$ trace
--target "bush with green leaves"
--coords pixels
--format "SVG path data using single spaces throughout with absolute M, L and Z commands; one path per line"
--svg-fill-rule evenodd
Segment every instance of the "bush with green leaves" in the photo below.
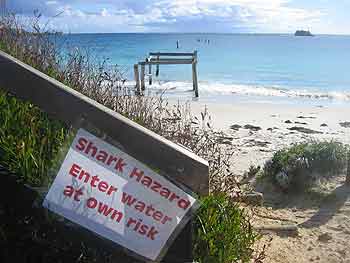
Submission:
M 51 166 L 55 155 L 64 142 L 67 130 L 63 123 L 51 119 L 37 107 L 30 103 L 21 101 L 6 93 L 0 89 L 0 164 L 20 176 L 23 182 L 35 186 L 42 186 L 46 180 L 48 170 Z
M 346 159 L 348 148 L 347 146 L 341 143 L 333 141 L 326 141 L 320 142 L 314 141 L 312 142 L 300 143 L 296 144 L 289 148 L 280 150 L 275 153 L 271 160 L 267 161 L 264 168 L 264 175 L 270 178 L 279 186 L 284 190 L 299 189 L 304 189 L 310 186 L 318 179 L 331 177 L 342 173 L 346 167 Z
M 232 202 L 228 196 L 224 194 L 214 194 L 202 199 L 202 204 L 196 216 L 194 231 L 194 255 L 196 260 L 201 263 L 209 263 L 213 262 L 218 263 L 245 262 L 249 262 L 252 257 L 253 251 L 252 246 L 258 238 L 258 234 L 254 231 L 246 214 L 237 204 Z

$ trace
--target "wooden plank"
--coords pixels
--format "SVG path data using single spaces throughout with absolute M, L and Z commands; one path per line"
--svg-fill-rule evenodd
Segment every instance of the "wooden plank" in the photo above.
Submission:
M 146 61 L 147 62 L 159 62 L 157 61 L 161 62 L 168 61 L 175 62 L 179 61 L 180 63 L 186 61 L 184 62 L 191 63 L 193 62 L 193 59 L 179 58 L 181 59 L 175 58 L 159 58 L 161 59 L 156 58 L 152 58 Z
M 148 54 L 151 56 L 192 56 L 195 54 L 193 53 L 168 53 L 164 52 L 166 53 L 162 52 L 152 52 Z
M 156 77 L 160 76 L 159 75 L 159 64 L 157 64 L 156 67 Z M 161 59 L 159 58 L 161 57 L 157 56 L 157 60 Z
M 192 66 L 193 83 L 193 89 L 195 93 L 195 97 L 199 97 L 198 88 L 197 70 L 196 63 L 193 63 Z
M 193 89 L 195 92 L 195 97 L 198 98 L 199 96 L 198 90 L 198 86 L 197 69 L 197 50 L 196 52 L 195 50 L 194 55 L 192 66 L 192 71 L 193 85 Z
M 347 153 L 347 170 L 346 179 L 345 183 L 348 185 L 350 185 L 350 149 Z
M 185 185 L 194 191 L 200 194 L 207 194 L 209 185 L 208 172 L 208 163 L 204 160 L 186 149 L 165 139 L 149 130 L 131 121 L 123 116 L 53 79 L 35 69 L 0 51 L 0 87 L 15 95 L 19 98 L 30 101 L 52 116 L 63 121 L 69 125 L 74 124 L 83 117 L 89 122 L 104 132 L 119 144 L 122 150 L 149 166 L 154 167 L 160 170 L 161 174 L 166 174 L 170 176 L 175 180 Z M 152 154 L 149 153 L 152 148 Z
M 186 59 L 188 60 L 162 60 L 156 61 L 158 60 L 150 61 L 145 61 L 139 62 L 139 65 L 167 65 L 188 64 L 192 64 L 192 60 Z
M 141 90 L 144 91 L 145 89 L 145 64 L 141 64 Z
M 281 233 L 282 231 L 285 235 L 294 236 L 298 235 L 298 226 L 294 224 L 290 224 L 292 225 L 267 225 L 254 227 L 255 230 L 263 232 L 276 232 Z
M 152 85 L 152 65 L 149 65 L 148 72 L 149 81 L 149 85 Z
M 134 77 L 136 85 L 135 84 L 135 89 L 137 94 L 141 94 L 140 85 L 139 72 L 138 68 L 138 64 L 135 64 L 134 67 Z

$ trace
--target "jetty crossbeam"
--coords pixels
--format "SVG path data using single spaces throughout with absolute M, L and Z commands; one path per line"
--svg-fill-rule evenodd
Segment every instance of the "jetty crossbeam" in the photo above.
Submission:
M 174 53 L 158 52 L 150 52 L 149 55 L 152 56 L 171 56 L 169 57 L 176 56 L 192 56 L 194 55 L 194 51 L 193 53 L 182 53 L 178 52 Z
M 152 85 L 152 65 L 156 65 L 156 76 L 160 75 L 159 74 L 159 65 L 183 65 L 187 64 L 192 65 L 192 70 L 193 90 L 195 93 L 195 97 L 199 97 L 198 86 L 197 67 L 198 59 L 197 50 L 192 53 L 179 53 L 153 52 L 149 53 L 149 57 L 139 63 L 134 65 L 134 73 L 136 86 L 135 87 L 138 94 L 145 90 L 145 66 L 148 65 L 149 67 L 148 73 L 149 79 L 149 85 Z M 141 66 L 141 70 L 140 75 L 137 67 Z
M 181 64 L 192 64 L 193 62 L 192 60 L 186 59 L 157 59 L 151 58 L 150 60 L 142 62 L 139 62 L 139 65 L 164 65 Z

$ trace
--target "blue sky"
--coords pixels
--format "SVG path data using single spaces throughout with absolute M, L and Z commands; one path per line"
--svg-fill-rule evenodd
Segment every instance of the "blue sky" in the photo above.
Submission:
M 315 33 L 350 34 L 350 20 L 347 13 L 350 9 L 350 0 L 69 0 L 7 0 L 7 9 L 24 17 L 30 17 L 35 9 L 42 13 L 43 19 L 49 19 L 49 28 L 61 31 L 74 33 L 111 32 L 213 32 L 244 33 L 248 32 L 261 33 L 286 33 L 293 32 L 297 29 L 309 29 Z M 60 12 L 59 17 L 51 18 Z

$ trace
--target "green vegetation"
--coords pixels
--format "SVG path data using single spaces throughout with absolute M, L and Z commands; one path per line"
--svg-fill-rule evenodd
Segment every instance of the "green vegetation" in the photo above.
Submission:
M 52 165 L 59 148 L 63 146 L 67 135 L 67 129 L 62 123 L 49 118 L 47 115 L 38 108 L 29 103 L 21 101 L 10 95 L 0 90 L 0 164 L 8 168 L 13 172 L 22 176 L 21 180 L 25 183 L 36 186 L 46 185 L 48 180 L 47 175 L 48 171 Z M 251 248 L 258 236 L 251 227 L 248 219 L 243 211 L 224 194 L 216 194 L 202 198 L 202 204 L 195 218 L 194 237 L 194 252 L 196 259 L 200 262 L 234 262 L 239 259 L 243 262 L 248 262 L 252 255 L 253 251 Z
M 249 262 L 252 257 L 253 250 L 251 248 L 258 236 L 253 230 L 248 219 L 243 210 L 236 205 L 224 194 L 217 194 L 204 198 L 202 201 L 202 205 L 196 216 L 195 227 L 194 252 L 195 258 L 198 262 L 203 263 L 215 262 L 226 263 L 236 262 L 240 260 L 240 262 Z
M 21 180 L 25 183 L 35 186 L 42 186 L 47 180 L 47 174 L 48 170 L 52 165 L 53 158 L 63 144 L 67 130 L 62 123 L 51 119 L 37 107 L 29 103 L 20 101 L 14 97 L 7 94 L 0 89 L 0 164 L 7 168 L 11 171 L 21 176 Z
M 39 25 L 38 19 L 34 19 L 33 26 L 33 33 L 25 31 L 14 16 L 0 21 L 0 48 L 17 58 L 109 108 L 129 118 L 164 137 L 191 150 L 198 155 L 209 161 L 209 176 L 211 190 L 214 194 L 202 200 L 203 204 L 195 220 L 195 236 L 194 249 L 197 260 L 201 262 L 228 262 L 239 261 L 246 262 L 252 258 L 253 251 L 252 247 L 257 236 L 249 224 L 249 219 L 244 212 L 225 196 L 217 193 L 234 190 L 237 186 L 229 160 L 232 153 L 223 148 L 217 142 L 218 134 L 211 130 L 207 121 L 208 115 L 206 111 L 202 115 L 201 119 L 191 117 L 191 112 L 187 106 L 176 105 L 171 107 L 160 97 L 135 96 L 133 91 L 123 86 L 124 80 L 117 68 L 110 69 L 104 63 L 94 64 L 86 53 L 76 50 L 69 53 L 63 59 L 51 40 L 54 36 L 41 31 Z M 49 170 L 54 164 L 55 157 L 66 141 L 68 129 L 64 124 L 49 117 L 37 107 L 27 102 L 22 101 L 0 90 L 0 164 L 4 166 L 21 177 L 22 182 L 34 186 L 46 186 L 50 179 L 47 175 Z
M 346 158 L 348 147 L 335 141 L 325 142 L 315 142 L 302 143 L 296 144 L 289 148 L 281 150 L 275 153 L 271 160 L 266 163 L 264 169 L 264 176 L 270 178 L 277 185 L 286 190 L 302 190 L 307 188 L 319 179 L 338 175 L 344 171 L 346 167 Z
M 48 170 L 52 167 L 55 156 L 63 145 L 67 136 L 67 129 L 62 123 L 49 118 L 47 115 L 38 108 L 29 103 L 21 101 L 10 95 L 0 90 L 0 164 L 6 167 L 13 172 L 21 176 L 21 180 L 25 183 L 35 186 L 40 186 L 47 185 L 47 179 Z M 195 233 L 194 252 L 196 259 L 200 262 L 233 262 L 239 259 L 246 263 L 252 256 L 253 251 L 251 248 L 258 236 L 251 227 L 248 219 L 244 212 L 224 194 L 215 194 L 202 199 L 202 205 L 197 214 L 195 220 Z

